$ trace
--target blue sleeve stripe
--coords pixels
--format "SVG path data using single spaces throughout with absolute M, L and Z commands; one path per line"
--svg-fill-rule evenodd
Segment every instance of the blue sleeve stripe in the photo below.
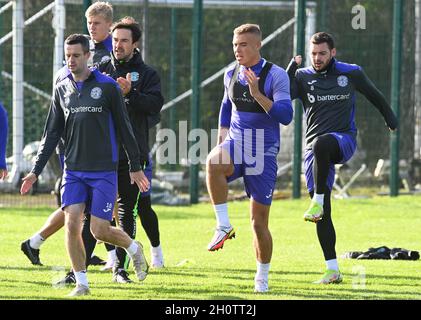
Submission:
M 110 113 L 109 118 L 109 126 L 110 140 L 112 155 L 112 161 L 117 163 L 119 154 L 118 153 L 118 144 L 117 140 L 115 127 L 112 115 Z
M 310 67 L 302 68 L 298 69 L 297 72 L 297 73 L 310 74 L 314 74 L 316 73 L 312 66 L 308 66 Z
M 108 76 L 103 74 L 96 69 L 93 69 L 92 72 L 94 74 L 95 78 L 98 83 L 109 83 L 113 84 L 118 88 L 120 88 L 117 82 L 112 78 Z
M 345 73 L 350 72 L 356 70 L 360 70 L 361 68 L 361 67 L 355 64 L 350 64 L 338 61 L 336 61 L 335 66 L 338 71 L 341 72 Z

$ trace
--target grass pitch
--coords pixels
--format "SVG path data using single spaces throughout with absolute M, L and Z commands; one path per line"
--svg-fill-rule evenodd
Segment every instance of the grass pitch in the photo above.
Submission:
M 274 248 L 269 279 L 270 293 L 263 295 L 253 294 L 253 278 L 256 269 L 248 211 L 248 201 L 229 203 L 230 219 L 236 231 L 236 238 L 226 242 L 223 250 L 211 253 L 206 250 L 207 244 L 212 237 L 215 220 L 211 205 L 203 204 L 186 207 L 174 207 L 154 206 L 159 218 L 162 245 L 166 268 L 159 270 L 152 270 L 144 282 L 125 285 L 113 283 L 111 273 L 101 272 L 99 267 L 90 267 L 88 274 L 92 295 L 79 299 L 204 299 L 253 300 L 264 299 L 421 299 L 421 261 L 363 260 L 340 259 L 340 255 L 348 251 L 365 251 L 370 247 L 387 246 L 421 251 L 421 196 L 401 196 L 397 198 L 377 197 L 369 199 L 333 200 L 332 213 L 337 235 L 337 251 L 340 268 L 344 275 L 344 283 L 337 285 L 320 286 L 312 284 L 323 272 L 325 267 L 315 230 L 315 225 L 302 221 L 302 215 L 308 205 L 308 199 L 298 200 L 275 200 L 271 209 L 270 226 L 274 243 Z M 20 243 L 40 228 L 52 210 L 48 208 L 0 208 L 0 240 L 1 248 L 0 271 L 0 299 L 65 299 L 71 288 L 56 288 L 51 284 L 64 275 L 70 264 L 65 251 L 62 230 L 47 240 L 41 248 L 41 260 L 45 266 L 32 266 L 20 250 Z M 142 228 L 138 222 L 138 237 L 145 246 L 145 252 L 148 259 L 150 245 Z M 106 253 L 103 245 L 99 245 L 95 252 L 105 259 Z M 135 280 L 134 273 L 130 270 L 131 278 Z

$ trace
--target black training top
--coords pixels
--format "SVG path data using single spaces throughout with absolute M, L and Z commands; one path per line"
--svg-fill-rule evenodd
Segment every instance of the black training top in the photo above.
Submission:
M 355 124 L 355 91 L 362 93 L 381 113 L 388 127 L 392 129 L 397 128 L 398 121 L 385 98 L 363 71 L 361 67 L 357 65 L 340 62 L 333 58 L 327 68 L 321 72 L 317 72 L 312 66 L 305 68 L 297 69 L 297 65 L 293 59 L 287 68 L 287 71 L 291 81 L 291 99 L 299 98 L 302 102 L 306 118 L 307 125 L 306 132 L 306 143 L 309 148 L 315 137 L 330 132 L 338 132 L 345 133 L 356 136 L 357 132 Z
M 93 68 L 89 77 L 84 81 L 80 90 L 70 74 L 56 84 L 42 139 L 34 167 L 31 172 L 39 175 L 53 152 L 60 138 L 64 137 L 65 157 L 64 162 L 66 170 L 87 171 L 111 171 L 117 169 L 118 159 L 119 141 L 120 139 L 128 155 L 130 171 L 137 171 L 141 169 L 139 150 L 133 133 L 120 89 L 116 82 L 111 78 Z
M 149 117 L 154 116 L 158 116 L 162 108 L 164 100 L 161 91 L 160 77 L 154 69 L 145 64 L 139 51 L 135 50 L 133 57 L 128 61 L 118 61 L 112 53 L 112 60 L 98 66 L 99 70 L 115 79 L 119 77 L 126 78 L 127 74 L 131 73 L 131 90 L 124 98 L 129 116 L 141 155 L 141 161 L 148 159 L 149 147 Z M 120 152 L 120 158 L 125 159 L 126 157 L 124 153 Z

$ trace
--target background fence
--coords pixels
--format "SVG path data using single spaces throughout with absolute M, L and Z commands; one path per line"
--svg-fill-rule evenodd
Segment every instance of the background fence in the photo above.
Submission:
M 339 60 L 359 64 L 390 101 L 393 1 L 385 0 L 354 1 L 350 0 L 319 0 L 308 2 L 308 16 L 315 13 L 316 31 L 324 30 L 334 34 Z M 166 102 L 191 88 L 192 1 L 141 1 L 112 1 L 115 20 L 130 14 L 141 23 L 147 13 L 148 23 L 145 30 L 147 40 L 145 44 L 146 62 L 154 67 L 161 76 L 163 94 Z M 260 24 L 265 38 L 294 17 L 293 1 L 204 1 L 201 75 L 204 80 L 234 60 L 232 49 L 232 31 L 236 26 L 248 22 Z M 24 29 L 24 145 L 40 139 L 49 105 L 49 95 L 52 90 L 54 42 L 53 14 L 51 10 Z M 404 1 L 404 12 L 402 66 L 400 156 L 406 162 L 402 166 L 409 174 L 412 188 L 418 183 L 417 164 L 420 160 L 414 142 L 418 121 L 415 106 L 415 74 L 414 70 L 416 45 L 415 22 L 417 1 Z M 364 97 L 358 94 L 356 120 L 359 131 L 358 140 L 359 150 L 350 164 L 350 173 L 365 163 L 367 167 L 365 178 L 358 179 L 362 184 L 379 186 L 387 181 L 387 175 L 380 181 L 372 178 L 379 159 L 389 159 L 389 134 L 379 113 Z M 7 155 L 12 156 L 12 137 L 13 133 L 12 116 L 13 101 L 12 96 L 12 39 L 0 45 L 0 99 L 8 110 L 10 127 Z M 202 89 L 200 104 L 200 125 L 210 136 L 210 131 L 217 128 L 220 102 L 223 94 L 222 76 Z M 285 68 L 293 54 L 294 28 L 292 24 L 261 49 L 263 57 Z M 184 99 L 162 113 L 161 128 L 172 128 L 178 133 L 178 121 L 190 121 L 190 99 Z M 83 1 L 65 1 L 66 16 L 65 35 L 86 30 L 83 23 L 84 11 Z M 282 145 L 279 161 L 280 167 L 288 165 L 292 158 L 293 125 L 282 129 Z M 24 1 L 24 15 L 25 21 L 51 4 L 51 0 Z M 352 27 L 352 20 L 355 16 L 351 9 L 359 2 L 366 10 L 366 29 L 356 29 Z M 0 16 L 0 39 L 12 30 L 12 9 L 6 9 Z M 0 184 L 0 204 L 6 205 L 18 201 L 13 195 L 19 190 L 16 184 L 12 193 L 3 191 Z M 166 170 L 187 172 L 186 167 L 179 163 L 174 166 L 159 166 L 160 172 Z M 279 181 L 279 187 L 283 189 L 290 187 L 290 175 L 287 170 Z M 45 178 L 45 184 L 40 185 L 38 191 L 49 193 L 53 187 L 52 182 Z M 32 204 L 44 203 L 45 198 L 32 197 Z M 0 1 L 0 7 L 4 7 L 9 1 Z M 151 134 L 151 146 L 156 136 Z

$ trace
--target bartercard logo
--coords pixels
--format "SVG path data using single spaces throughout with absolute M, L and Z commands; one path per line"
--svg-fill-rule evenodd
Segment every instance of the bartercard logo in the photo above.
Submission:
M 78 107 L 72 107 L 71 106 L 70 111 L 73 115 L 73 113 L 101 113 L 102 111 L 102 106 L 80 106 Z
M 315 95 L 317 96 L 312 95 L 309 93 L 307 93 L 308 101 L 312 104 L 316 102 L 337 101 L 341 101 L 350 99 L 351 95 L 349 92 L 349 94 L 329 95 Z
M 309 93 L 307 93 L 308 100 L 310 103 L 314 103 L 315 101 L 315 97 Z

